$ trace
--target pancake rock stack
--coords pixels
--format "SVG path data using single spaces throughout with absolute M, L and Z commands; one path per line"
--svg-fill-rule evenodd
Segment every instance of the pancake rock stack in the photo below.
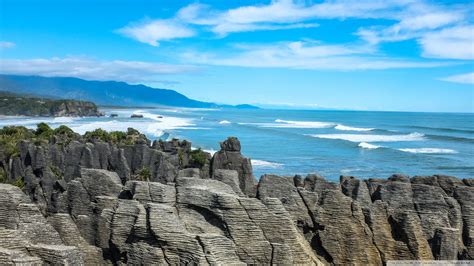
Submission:
M 473 259 L 474 217 L 474 180 L 443 176 L 412 177 L 394 175 L 387 179 L 361 180 L 343 175 L 337 185 L 317 175 L 286 177 L 264 174 L 257 183 L 252 173 L 251 160 L 242 156 L 239 139 L 231 138 L 221 143 L 221 150 L 211 158 L 210 154 L 191 149 L 191 143 L 179 140 L 150 142 L 140 134 L 132 143 L 116 143 L 95 139 L 77 138 L 66 141 L 54 140 L 39 144 L 27 139 L 20 144 L 18 157 L 0 156 L 1 164 L 9 180 L 21 179 L 24 183 L 23 189 L 7 184 L 0 184 L 0 264 L 40 264 L 44 263 L 76 265 L 87 264 L 238 264 L 289 264 L 321 265 L 359 264 L 382 265 L 389 260 L 412 259 Z

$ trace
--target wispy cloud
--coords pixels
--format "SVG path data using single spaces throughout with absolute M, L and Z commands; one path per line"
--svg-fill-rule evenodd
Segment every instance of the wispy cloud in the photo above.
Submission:
M 49 76 L 74 77 L 95 80 L 114 80 L 134 83 L 141 82 L 160 82 L 163 75 L 197 71 L 197 67 L 186 65 L 176 65 L 135 61 L 123 61 L 119 60 L 109 61 L 104 61 L 87 58 L 79 58 L 69 57 L 67 58 L 35 59 L 28 59 L 24 60 L 18 59 L 4 59 L 0 65 L 0 73 L 7 74 L 32 75 Z
M 423 56 L 433 58 L 444 58 L 455 59 L 474 60 L 474 25 L 468 25 L 466 26 L 459 26 L 445 29 L 438 31 L 425 34 L 419 41 L 420 44 L 423 49 Z
M 385 69 L 398 68 L 418 68 L 444 66 L 450 63 L 430 62 L 423 62 L 411 60 L 397 59 L 378 56 L 372 51 L 370 46 L 346 45 L 325 45 L 315 42 L 306 42 L 286 42 L 263 45 L 240 45 L 236 46 L 238 51 L 226 56 L 221 55 L 225 53 L 199 53 L 191 52 L 182 54 L 183 60 L 197 64 L 246 67 L 263 68 L 283 68 L 321 70 L 342 70 L 340 71 L 353 70 Z
M 422 50 L 422 56 L 431 58 L 454 59 L 473 59 L 473 34 L 472 26 L 464 25 L 470 16 L 469 11 L 473 9 L 473 4 L 444 4 L 421 0 L 328 0 L 320 2 L 289 0 L 274 0 L 267 4 L 259 4 L 242 6 L 225 10 L 215 9 L 208 5 L 197 3 L 191 4 L 182 8 L 170 19 L 146 20 L 131 24 L 117 31 L 121 34 L 151 45 L 156 46 L 162 41 L 196 36 L 200 32 L 212 32 L 218 37 L 224 37 L 232 33 L 268 30 L 285 30 L 299 28 L 311 28 L 318 27 L 321 20 L 336 19 L 343 23 L 345 19 L 353 18 L 358 19 L 371 19 L 373 22 L 371 26 L 362 27 L 354 34 L 369 45 L 375 46 L 380 43 L 387 42 L 396 42 L 413 39 L 418 42 Z M 388 64 L 385 60 L 380 65 L 392 66 L 413 65 L 420 66 L 419 62 L 411 63 L 401 62 L 394 60 L 396 64 Z M 374 59 L 361 58 L 360 62 L 373 62 Z M 338 58 L 337 61 L 343 62 L 349 58 Z M 325 48 L 339 50 L 339 46 Z M 365 63 L 357 65 L 365 68 Z M 319 65 L 313 62 L 309 65 Z M 378 58 L 375 62 L 381 62 Z
M 176 39 L 179 38 L 186 38 L 191 37 L 195 35 L 195 33 L 192 29 L 176 20 L 171 19 L 167 20 L 151 20 L 147 19 L 139 22 L 132 23 L 124 27 L 117 30 L 117 32 L 123 35 L 144 43 L 154 46 L 159 46 L 159 41 Z
M 470 72 L 470 73 L 463 74 L 450 76 L 448 77 L 442 78 L 439 80 L 445 81 L 457 83 L 474 85 L 474 72 Z
M 5 48 L 11 48 L 15 46 L 15 43 L 11 42 L 4 41 L 0 41 L 0 49 Z

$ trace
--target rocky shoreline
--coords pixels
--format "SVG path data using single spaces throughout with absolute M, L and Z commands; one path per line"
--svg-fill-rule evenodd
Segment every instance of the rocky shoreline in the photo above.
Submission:
M 230 138 L 221 143 L 221 150 L 212 155 L 200 150 L 192 150 L 190 142 L 177 140 L 152 142 L 132 128 L 127 132 L 108 132 L 97 130 L 81 136 L 64 127 L 54 131 L 43 125 L 34 131 L 14 126 L 0 131 L 0 177 L 5 184 L 0 184 L 0 264 L 174 264 L 235 264 L 382 265 L 391 260 L 465 260 L 474 258 L 474 180 L 440 175 L 408 177 L 396 174 L 386 179 L 360 179 L 350 176 L 341 176 L 339 183 L 329 182 L 319 175 L 287 176 L 264 175 L 257 182 L 252 172 L 251 159 L 243 157 L 238 138 Z
M 66 99 L 54 99 L 35 97 L 27 95 L 16 94 L 8 92 L 0 91 L 0 115 L 9 116 L 33 116 L 56 117 L 74 117 L 103 116 L 104 114 L 100 112 L 96 104 L 89 101 L 85 101 Z

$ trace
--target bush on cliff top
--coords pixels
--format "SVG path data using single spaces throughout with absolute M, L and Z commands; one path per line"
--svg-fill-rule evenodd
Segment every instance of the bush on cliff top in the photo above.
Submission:
M 6 158 L 10 158 L 15 156 L 19 154 L 19 150 L 17 144 L 22 140 L 34 138 L 34 133 L 30 130 L 25 127 L 21 126 L 6 126 L 0 130 L 0 151 L 4 154 Z
M 142 136 L 138 131 L 132 128 L 128 128 L 127 132 L 118 131 L 114 131 L 108 132 L 100 128 L 93 131 L 86 132 L 84 136 L 86 140 L 90 141 L 94 141 L 98 140 L 111 143 L 118 144 L 133 145 L 138 138 Z
M 207 154 L 199 148 L 200 149 L 192 150 L 190 153 L 190 164 L 195 167 L 202 168 L 205 164 L 207 161 Z

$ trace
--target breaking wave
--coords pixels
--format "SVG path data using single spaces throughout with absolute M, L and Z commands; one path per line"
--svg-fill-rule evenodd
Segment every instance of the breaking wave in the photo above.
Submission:
M 272 162 L 270 162 L 262 160 L 251 159 L 252 166 L 256 168 L 279 168 L 283 167 L 283 164 Z
M 354 142 L 389 142 L 412 141 L 421 141 L 425 140 L 424 134 L 419 133 L 415 132 L 410 134 L 402 135 L 381 135 L 359 134 L 310 134 L 309 136 L 317 138 L 328 139 L 337 139 L 349 141 Z
M 451 149 L 437 148 L 403 148 L 401 149 L 397 149 L 404 152 L 414 153 L 429 154 L 455 154 L 458 152 L 456 151 Z
M 362 142 L 358 144 L 358 147 L 366 149 L 374 149 L 381 148 L 381 146 L 374 145 L 366 142 Z
M 375 129 L 373 128 L 361 128 L 345 126 L 341 124 L 339 124 L 334 127 L 336 130 L 349 131 L 371 131 Z
M 333 123 L 329 122 L 309 121 L 294 121 L 277 119 L 276 118 L 275 123 L 272 123 L 262 124 L 262 127 L 284 128 L 328 128 L 333 127 L 336 125 Z

